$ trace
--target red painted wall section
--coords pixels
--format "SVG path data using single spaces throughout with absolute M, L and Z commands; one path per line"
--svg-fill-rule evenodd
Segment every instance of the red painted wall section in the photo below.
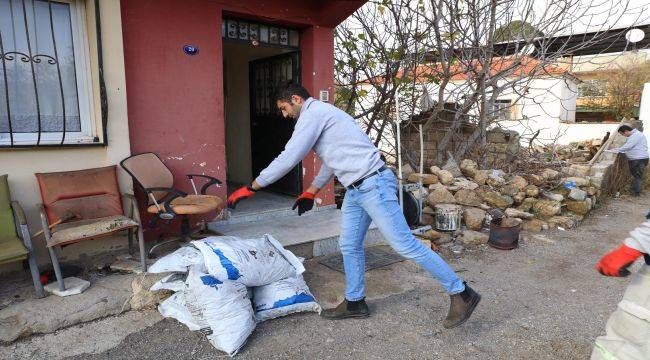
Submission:
M 223 111 L 221 28 L 221 8 L 217 3 L 206 0 L 121 0 L 127 88 L 128 113 L 131 148 L 133 153 L 152 151 L 157 153 L 174 174 L 174 187 L 192 193 L 191 186 L 185 175 L 193 173 L 210 175 L 222 180 L 226 177 L 226 167 Z M 199 47 L 198 55 L 190 56 L 183 53 L 183 46 L 189 44 Z M 211 189 L 210 193 L 225 198 L 225 187 Z M 155 232 L 148 230 L 147 239 L 153 238 Z M 212 219 L 217 214 L 213 213 L 205 218 Z
M 303 29 L 301 48 L 303 85 L 317 98 L 320 90 L 328 90 L 333 99 L 333 26 L 321 26 L 323 5 L 315 2 L 291 2 L 276 0 L 263 1 L 243 0 L 238 2 L 201 0 L 121 0 L 130 138 L 132 153 L 152 151 L 158 153 L 174 175 L 175 186 L 191 193 L 191 187 L 185 175 L 189 173 L 207 174 L 223 180 L 226 176 L 226 171 L 221 34 L 222 11 L 229 15 L 255 17 L 263 20 L 295 25 Z M 304 186 L 309 187 L 320 167 L 320 160 L 312 153 L 304 159 Z M 323 205 L 334 203 L 333 185 L 329 184 L 319 195 Z M 188 44 L 198 47 L 200 52 L 194 56 L 183 54 L 183 46 Z M 225 187 L 212 189 L 210 193 L 226 198 Z M 157 236 L 160 232 L 146 229 L 147 240 Z M 167 234 L 178 229 L 163 228 Z M 206 219 L 213 219 L 216 214 L 209 214 Z M 344 8 L 351 13 L 348 3 Z M 151 217 L 146 215 L 144 220 L 148 221 Z M 328 11 L 334 11 L 331 4 Z M 142 198 L 142 211 L 145 202 Z
M 330 99 L 333 99 L 334 80 L 333 65 L 333 28 L 315 26 L 309 28 L 302 33 L 301 44 L 302 67 L 301 71 L 302 83 L 304 87 L 308 90 L 313 97 L 318 98 L 320 90 L 326 90 L 330 92 Z M 303 166 L 305 169 L 305 174 L 303 183 L 305 188 L 309 187 L 320 168 L 321 162 L 312 151 L 303 161 Z M 334 204 L 334 195 L 333 182 L 330 182 L 327 186 L 320 191 L 318 195 L 323 201 L 322 205 Z

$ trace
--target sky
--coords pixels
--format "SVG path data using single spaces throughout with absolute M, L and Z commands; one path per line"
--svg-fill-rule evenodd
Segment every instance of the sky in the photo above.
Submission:
M 602 30 L 605 28 L 623 28 L 635 25 L 650 24 L 650 0 L 580 0 L 580 4 L 573 9 L 576 12 L 570 16 L 570 24 L 563 28 L 562 33 L 576 33 Z M 558 0 L 534 0 L 534 12 L 540 16 L 557 4 L 572 0 L 556 1 Z M 524 4 L 529 3 L 530 0 L 518 0 L 519 3 Z

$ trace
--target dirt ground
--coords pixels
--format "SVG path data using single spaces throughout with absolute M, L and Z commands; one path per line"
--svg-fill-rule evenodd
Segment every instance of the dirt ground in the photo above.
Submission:
M 483 247 L 468 250 L 458 255 L 447 253 L 442 254 L 467 282 L 482 294 L 483 299 L 472 318 L 460 328 L 445 330 L 441 324 L 448 308 L 448 298 L 437 284 L 411 262 L 404 262 L 369 272 L 368 277 L 368 295 L 372 313 L 371 318 L 360 320 L 326 321 L 313 314 L 294 315 L 260 324 L 237 356 L 241 359 L 398 359 L 586 359 L 590 355 L 595 337 L 604 333 L 605 322 L 622 296 L 628 279 L 601 277 L 593 267 L 602 254 L 617 246 L 635 226 L 642 222 L 650 206 L 650 195 L 637 198 L 624 197 L 610 200 L 598 208 L 575 230 L 523 235 L 518 250 L 504 251 Z M 149 321 L 143 325 L 131 311 L 120 317 L 108 318 L 53 334 L 32 337 L 0 349 L 0 358 L 62 358 L 66 353 L 65 346 L 87 347 L 86 353 L 76 355 L 73 359 L 213 359 L 227 356 L 213 348 L 203 335 L 189 331 L 174 320 Z M 305 277 L 318 299 L 328 307 L 342 297 L 343 276 L 312 261 Z M 114 336 L 93 336 L 93 329 L 112 327 Z M 150 319 L 158 315 L 152 311 L 139 316 Z M 126 326 L 124 316 L 135 317 Z

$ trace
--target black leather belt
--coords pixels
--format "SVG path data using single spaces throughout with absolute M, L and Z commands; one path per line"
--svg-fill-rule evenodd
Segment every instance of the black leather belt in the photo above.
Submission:
M 367 179 L 378 174 L 389 168 L 385 165 L 382 166 L 382 167 L 375 171 L 359 179 L 347 187 L 347 189 L 351 189 L 356 188 L 362 185 L 363 182 Z

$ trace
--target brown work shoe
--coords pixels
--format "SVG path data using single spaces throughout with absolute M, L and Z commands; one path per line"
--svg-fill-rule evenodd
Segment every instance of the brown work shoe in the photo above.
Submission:
M 369 309 L 366 303 L 365 298 L 358 301 L 351 301 L 345 300 L 336 307 L 334 308 L 325 310 L 321 312 L 321 317 L 329 319 L 334 320 L 349 318 L 364 318 L 370 315 Z
M 450 308 L 447 316 L 443 323 L 444 328 L 451 328 L 456 327 L 464 323 L 469 318 L 481 299 L 481 296 L 465 283 L 465 290 L 459 294 L 450 295 Z

